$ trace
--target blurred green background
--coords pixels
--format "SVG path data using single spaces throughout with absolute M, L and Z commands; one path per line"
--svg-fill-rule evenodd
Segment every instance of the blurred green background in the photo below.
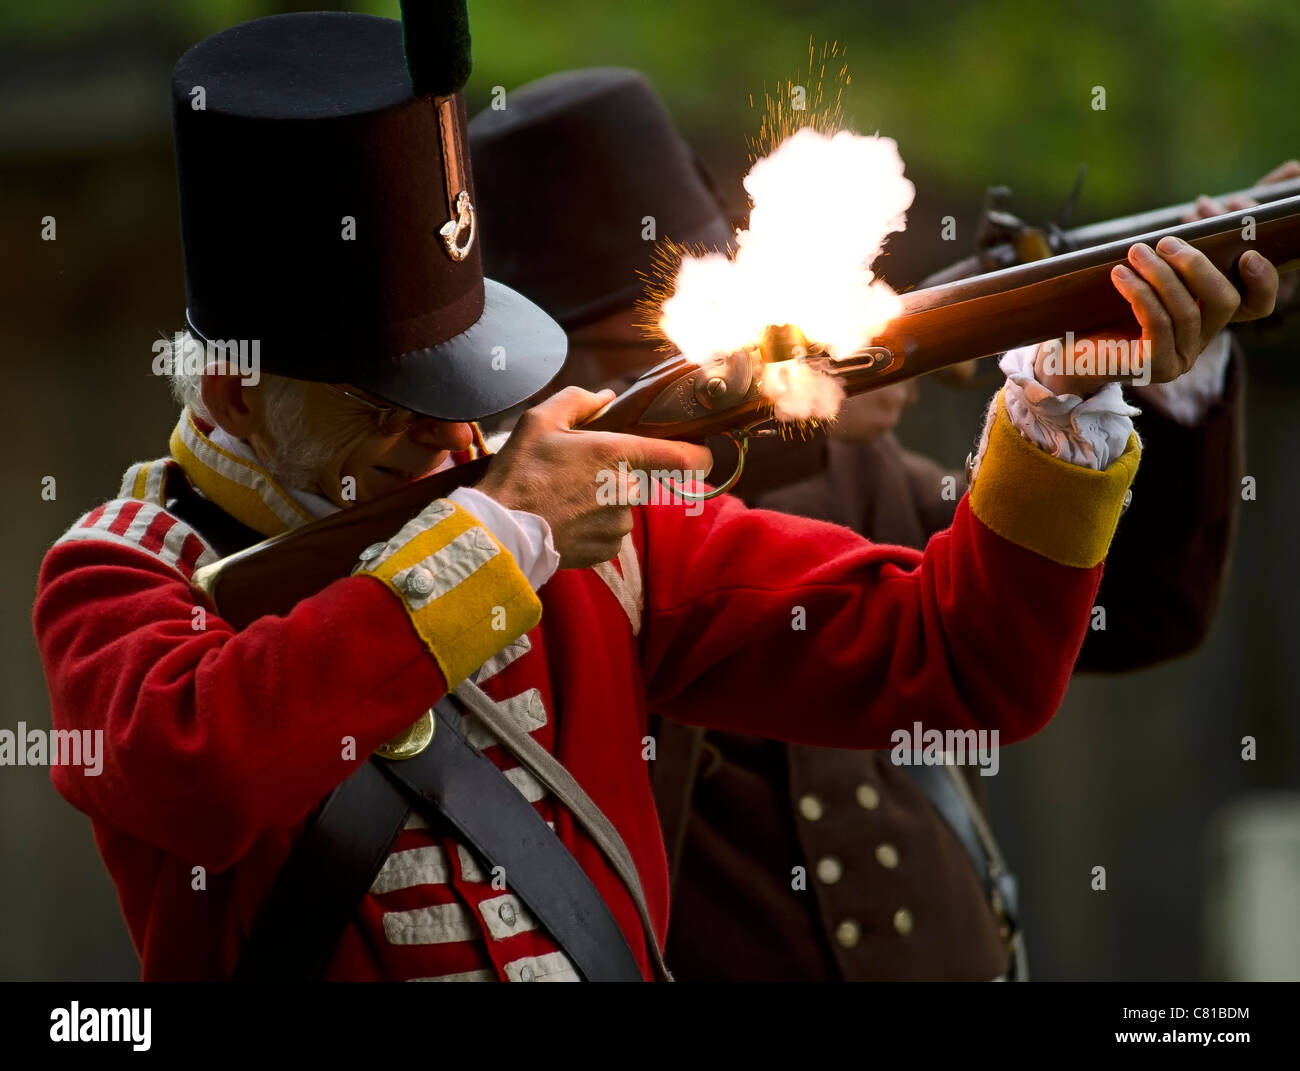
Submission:
M 807 76 L 809 47 L 837 41 L 852 71 L 844 110 L 857 129 L 894 136 L 919 192 L 907 232 L 892 241 L 885 275 L 899 288 L 967 253 L 985 186 L 1009 183 L 1018 213 L 1040 222 L 1055 212 L 1083 162 L 1090 170 L 1074 219 L 1085 222 L 1241 187 L 1300 150 L 1300 3 L 1150 0 L 1033 3 L 855 2 L 505 0 L 470 3 L 476 67 L 467 94 L 473 110 L 492 92 L 568 66 L 629 65 L 646 71 L 737 209 L 748 144 L 759 123 L 749 98 Z M 217 0 L 7 3 L 0 10 L 0 330 L 8 453 L 0 472 L 7 568 L 0 577 L 0 639 L 6 683 L 2 726 L 49 723 L 48 704 L 29 628 L 32 587 L 42 553 L 75 517 L 110 494 L 130 461 L 161 455 L 174 414 L 165 385 L 149 374 L 150 342 L 180 324 L 184 306 L 170 144 L 169 70 L 183 49 L 214 30 L 298 5 Z M 1295 328 L 1250 342 L 1250 461 L 1260 496 L 1246 505 L 1228 599 L 1208 645 L 1194 656 L 1143 674 L 1076 682 L 1060 715 L 1041 736 L 1008 752 L 992 791 L 996 827 L 1022 880 L 1032 965 L 1043 978 L 1187 978 L 1232 976 L 1235 920 L 1210 899 L 1213 818 L 1234 800 L 1300 789 L 1300 689 L 1292 649 L 1300 628 L 1292 544 L 1300 519 L 1290 452 L 1300 404 Z M 0 768 L 0 978 L 134 978 L 137 965 L 85 821 L 52 792 L 45 769 Z M 899 433 L 906 443 L 959 465 L 975 434 L 986 392 L 953 392 L 930 383 Z M 1266 933 L 1281 949 L 1300 949 L 1300 924 L 1294 911 Z M 1241 762 L 1239 739 L 1249 732 L 1260 740 L 1257 762 Z M 1092 866 L 1108 866 L 1109 891 L 1089 890 Z M 38 241 L 42 216 L 57 217 L 58 242 Z M 40 501 L 40 477 L 57 476 L 58 500 Z M 941 219 L 958 218 L 957 242 L 939 241 Z M 350 8 L 396 17 L 396 1 Z M 1106 110 L 1093 110 L 1094 86 L 1105 88 Z M 1300 978 L 1300 951 L 1283 959 Z M 257 161 L 223 161 L 214 166 L 255 167 Z
M 1281 0 L 1067 0 L 1055 3 L 1003 0 L 966 4 L 921 0 L 904 5 L 882 0 L 815 1 L 796 5 L 772 0 L 628 0 L 615 4 L 576 0 L 532 4 L 502 0 L 471 4 L 475 62 L 470 99 L 568 66 L 629 65 L 650 73 L 686 132 L 698 135 L 701 151 L 730 154 L 751 126 L 748 95 L 806 73 L 808 43 L 838 42 L 846 48 L 853 78 L 846 109 L 860 131 L 876 129 L 896 138 L 912 171 L 962 191 L 1009 180 L 1038 197 L 1065 192 L 1080 162 L 1090 165 L 1087 206 L 1101 215 L 1189 190 L 1225 188 L 1297 151 L 1291 136 L 1300 81 L 1294 48 L 1300 37 L 1300 5 Z M 263 14 L 319 7 L 234 0 L 129 0 L 107 5 L 84 0 L 21 4 L 7 0 L 0 21 L 8 61 L 38 80 L 19 108 L 6 107 L 5 138 L 47 144 L 79 119 L 102 139 L 144 133 L 164 115 L 167 101 L 152 74 L 170 69 L 173 52 L 214 31 Z M 380 1 L 334 7 L 395 17 L 398 4 Z M 1107 111 L 1091 111 L 1091 88 L 1107 89 Z M 88 85 L 105 89 L 79 108 L 67 108 Z

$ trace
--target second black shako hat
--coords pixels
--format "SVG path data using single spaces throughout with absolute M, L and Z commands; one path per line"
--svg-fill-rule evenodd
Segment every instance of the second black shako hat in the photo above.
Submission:
M 669 239 L 682 245 L 727 249 L 735 235 L 702 164 L 678 132 L 667 109 L 643 73 L 627 68 L 587 68 L 551 74 L 506 93 L 502 108 L 481 110 L 469 124 L 477 186 L 485 215 L 484 254 L 486 269 L 530 297 L 570 329 L 629 305 L 641 294 L 652 268 L 655 239 Z M 653 240 L 648 236 L 646 217 L 654 218 Z
M 567 343 L 560 326 L 527 298 L 483 276 L 462 89 L 471 67 L 465 3 L 413 3 L 401 22 L 353 13 L 294 13 L 258 19 L 214 35 L 184 53 L 172 73 L 173 114 L 189 328 L 204 341 L 258 342 L 262 370 L 294 378 L 354 385 L 400 407 L 445 420 L 473 420 L 502 411 L 544 388 L 563 365 Z

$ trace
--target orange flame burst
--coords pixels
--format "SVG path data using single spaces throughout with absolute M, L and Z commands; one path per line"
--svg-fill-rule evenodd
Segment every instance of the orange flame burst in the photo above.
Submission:
M 657 328 L 688 358 L 699 362 L 755 344 L 766 325 L 794 324 L 833 357 L 846 357 L 867 344 L 897 312 L 900 303 L 894 291 L 870 270 L 890 234 L 903 230 L 915 188 L 903 175 L 903 163 L 893 139 L 859 135 L 845 128 L 841 116 L 843 87 L 848 84 L 847 68 L 840 69 L 835 100 L 826 100 L 820 77 L 813 91 L 792 85 L 780 96 L 769 95 L 755 150 L 759 155 L 743 181 L 752 207 L 747 229 L 737 231 L 735 251 L 728 255 L 668 247 L 660 257 L 660 271 L 675 263 L 670 289 L 658 304 Z M 844 396 L 837 380 L 796 360 L 767 365 L 762 385 L 780 420 L 832 419 Z M 828 51 L 822 50 L 823 79 Z

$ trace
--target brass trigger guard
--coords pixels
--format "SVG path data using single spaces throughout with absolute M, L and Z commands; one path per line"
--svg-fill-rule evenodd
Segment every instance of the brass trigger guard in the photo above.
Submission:
M 706 492 L 691 491 L 669 479 L 660 478 L 659 482 L 672 493 L 690 501 L 706 501 L 726 493 L 738 482 L 744 470 L 750 435 L 748 427 L 735 432 L 728 431 L 723 434 L 737 446 L 738 454 L 736 466 L 729 478 L 723 483 Z

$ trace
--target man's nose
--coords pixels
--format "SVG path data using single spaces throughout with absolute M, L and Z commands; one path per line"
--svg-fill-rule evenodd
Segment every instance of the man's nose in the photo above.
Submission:
M 457 451 L 468 449 L 474 440 L 470 425 L 464 422 L 451 422 L 421 417 L 416 419 L 407 435 L 412 441 L 426 448 Z

